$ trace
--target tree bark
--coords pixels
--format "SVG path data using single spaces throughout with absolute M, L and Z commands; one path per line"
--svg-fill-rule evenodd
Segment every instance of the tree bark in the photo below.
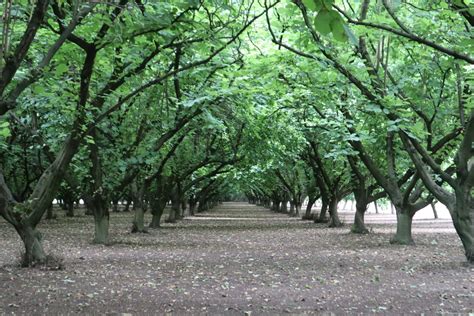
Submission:
M 338 206 L 338 199 L 335 197 L 334 197 L 330 200 L 329 205 L 329 212 L 330 216 L 329 227 L 333 228 L 334 227 L 339 227 L 343 226 L 343 225 L 339 218 L 338 213 L 337 204 Z
M 389 242 L 392 244 L 409 245 L 413 245 L 414 243 L 412 236 L 412 224 L 413 214 L 407 213 L 409 212 L 404 212 L 397 210 L 397 226 L 396 233 Z
M 46 255 L 43 248 L 42 243 L 42 236 L 40 232 L 36 230 L 36 228 L 31 225 L 27 223 L 26 223 L 15 226 L 15 228 L 20 236 L 24 244 L 25 252 L 21 264 L 24 267 L 34 266 L 35 265 L 44 263 L 46 259 Z
M 313 206 L 317 199 L 309 198 L 308 203 L 306 207 L 305 215 L 301 218 L 304 220 L 312 220 L 313 218 L 312 214 L 311 214 Z
M 146 233 L 147 231 L 144 224 L 144 218 L 145 210 L 143 206 L 141 206 L 134 209 L 134 219 L 132 223 L 132 227 L 131 232 L 134 233 Z
M 290 200 L 290 203 L 289 216 L 292 217 L 296 216 L 295 211 L 295 204 L 293 200 Z
M 326 199 L 328 198 L 322 198 L 322 203 L 320 212 L 319 216 L 316 216 L 315 214 L 314 221 L 316 223 L 327 223 L 328 221 L 327 217 L 326 217 L 329 201 Z
M 47 210 L 46 214 L 46 218 L 47 220 L 51 220 L 56 218 L 55 214 L 53 212 L 53 205 L 51 205 Z
M 294 216 L 297 217 L 299 217 L 301 212 L 301 205 L 302 203 L 298 201 L 296 202 L 295 203 L 295 212 Z
M 433 210 L 434 219 L 438 219 L 438 214 L 436 209 L 435 202 L 429 203 L 431 204 L 432 212 Z
M 94 216 L 95 220 L 95 230 L 93 243 L 98 244 L 105 244 L 108 242 L 109 224 L 109 215 L 107 214 L 108 215 L 102 214 L 104 215 L 96 215 Z

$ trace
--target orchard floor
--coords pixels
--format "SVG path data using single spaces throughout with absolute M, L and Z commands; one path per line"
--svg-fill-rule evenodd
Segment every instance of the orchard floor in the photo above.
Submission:
M 163 224 L 163 228 L 139 235 L 128 233 L 132 217 L 131 213 L 113 213 L 111 219 L 111 246 L 90 245 L 93 226 L 92 217 L 65 218 L 61 213 L 57 220 L 43 221 L 40 228 L 44 236 L 44 245 L 48 252 L 64 259 L 64 269 L 57 271 L 42 269 L 22 269 L 17 266 L 21 245 L 14 231 L 4 221 L 0 221 L 0 314 L 155 314 L 231 314 L 235 315 L 316 314 L 331 312 L 338 314 L 376 313 L 391 314 L 411 314 L 474 313 L 474 267 L 466 264 L 460 242 L 448 219 L 414 221 L 415 246 L 391 246 L 388 241 L 395 228 L 394 215 L 366 215 L 372 234 L 360 236 L 348 233 L 353 214 L 341 213 L 347 226 L 335 229 L 278 214 L 244 203 L 225 203 L 216 209 L 204 214 L 184 220 L 177 224 Z

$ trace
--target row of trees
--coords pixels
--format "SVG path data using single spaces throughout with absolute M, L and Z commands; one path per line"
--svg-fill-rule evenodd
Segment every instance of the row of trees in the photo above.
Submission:
M 314 221 L 325 221 L 328 213 L 330 227 L 340 226 L 337 210 L 338 201 L 353 195 L 357 206 L 353 233 L 367 233 L 363 218 L 368 204 L 382 198 L 389 199 L 397 211 L 397 229 L 393 243 L 412 244 L 411 223 L 415 212 L 437 200 L 448 207 L 469 262 L 474 261 L 474 110 L 471 87 L 473 58 L 472 30 L 474 11 L 467 1 L 413 1 L 365 0 L 357 2 L 328 0 L 262 1 L 243 0 L 230 4 L 222 0 L 144 2 L 125 0 L 103 3 L 74 0 L 64 1 L 40 0 L 34 1 L 6 1 L 3 10 L 0 91 L 0 215 L 15 228 L 25 245 L 25 265 L 46 260 L 37 226 L 55 198 L 63 201 L 72 216 L 74 200 L 83 199 L 95 222 L 94 243 L 108 242 L 109 207 L 124 199 L 134 206 L 133 232 L 145 232 L 144 213 L 149 209 L 153 216 L 150 227 L 159 227 L 165 205 L 171 200 L 170 222 L 182 218 L 184 205 L 192 215 L 196 208 L 205 209 L 224 196 L 245 192 L 250 200 L 271 206 L 283 212 L 290 202 L 290 215 L 299 216 L 304 199 L 309 199 L 303 218 L 312 219 L 311 207 L 319 198 L 323 206 Z
M 443 203 L 448 209 L 465 250 L 467 260 L 472 262 L 474 250 L 474 202 L 473 195 L 474 173 L 474 110 L 472 94 L 472 44 L 473 8 L 462 1 L 437 1 L 401 3 L 397 1 L 361 1 L 358 6 L 346 1 L 299 1 L 267 11 L 266 20 L 271 39 L 279 51 L 270 58 L 262 56 L 260 63 L 267 64 L 274 79 L 265 89 L 271 89 L 276 100 L 272 115 L 279 120 L 275 125 L 292 125 L 282 132 L 278 145 L 282 151 L 278 158 L 266 159 L 257 172 L 250 172 L 247 176 L 253 180 L 245 187 L 251 200 L 272 206 L 274 210 L 284 211 L 290 201 L 290 215 L 298 215 L 302 200 L 308 196 L 309 206 L 320 197 L 323 207 L 316 221 L 324 221 L 328 210 L 330 227 L 340 226 L 336 203 L 352 194 L 357 203 L 353 232 L 367 233 L 363 218 L 368 204 L 387 197 L 395 207 L 397 216 L 397 229 L 391 243 L 412 244 L 411 220 L 417 211 L 436 201 Z M 310 206 L 303 217 L 310 218 Z M 271 68 L 276 59 L 280 66 Z M 287 137 L 290 130 L 293 138 Z

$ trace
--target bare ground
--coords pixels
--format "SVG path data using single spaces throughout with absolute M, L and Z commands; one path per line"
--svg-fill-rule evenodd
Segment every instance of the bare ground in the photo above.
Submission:
M 65 270 L 23 269 L 18 267 L 21 244 L 13 229 L 0 220 L 0 314 L 123 314 L 249 314 L 306 314 L 332 312 L 339 314 L 463 313 L 474 313 L 474 267 L 466 264 L 460 242 L 449 220 L 418 220 L 414 222 L 415 246 L 395 246 L 387 243 L 395 227 L 393 215 L 367 215 L 367 221 L 372 231 L 370 235 L 357 236 L 349 233 L 349 225 L 336 229 L 292 218 L 243 203 L 226 203 L 217 209 L 197 217 L 186 219 L 177 224 L 164 224 L 162 229 L 136 235 L 128 233 L 133 215 L 128 213 L 112 214 L 111 225 L 111 246 L 91 245 L 93 224 L 91 216 L 82 216 L 71 219 L 60 215 L 58 220 L 43 221 L 40 229 L 44 234 L 46 251 L 64 259 Z M 348 225 L 352 219 L 352 214 L 343 212 L 342 216 Z

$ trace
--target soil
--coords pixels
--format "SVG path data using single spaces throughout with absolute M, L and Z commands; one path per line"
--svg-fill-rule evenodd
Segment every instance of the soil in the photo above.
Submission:
M 62 212 L 57 211 L 58 219 L 43 222 L 39 228 L 43 234 L 46 251 L 57 258 L 62 258 L 64 267 L 60 270 L 41 268 L 19 268 L 18 264 L 22 246 L 13 229 L 0 220 L 0 314 L 178 314 L 201 314 L 270 315 L 279 314 L 362 313 L 401 314 L 474 313 L 474 267 L 466 263 L 461 244 L 449 220 L 414 220 L 415 246 L 395 246 L 388 242 L 395 229 L 394 216 L 389 214 L 366 214 L 366 220 L 371 231 L 370 235 L 355 235 L 348 233 L 354 213 L 342 212 L 341 217 L 347 225 L 341 228 L 327 228 L 325 224 L 319 224 L 273 213 L 265 209 L 244 203 L 225 203 L 214 210 L 184 219 L 176 224 L 163 224 L 162 228 L 146 234 L 129 234 L 133 213 L 111 213 L 111 244 L 107 246 L 92 245 L 93 219 L 89 216 L 66 218 Z

